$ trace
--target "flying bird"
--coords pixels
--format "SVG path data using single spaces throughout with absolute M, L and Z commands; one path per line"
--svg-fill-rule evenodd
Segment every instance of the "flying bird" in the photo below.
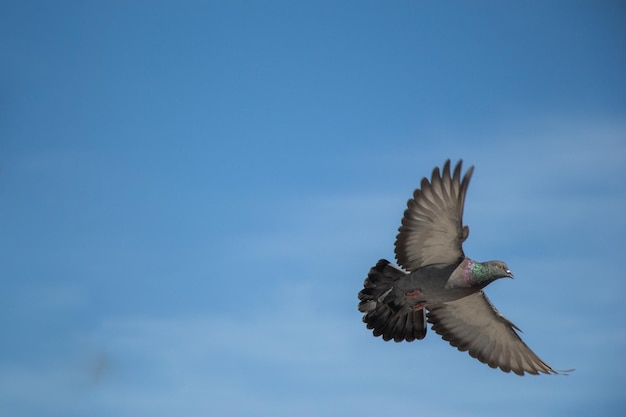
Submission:
M 482 290 L 496 279 L 514 277 L 506 263 L 498 260 L 478 262 L 465 256 L 462 245 L 469 235 L 469 227 L 463 225 L 462 218 L 466 193 L 474 168 L 470 167 L 461 178 L 462 160 L 457 163 L 452 174 L 449 159 L 440 171 L 438 167 L 434 168 L 430 181 L 425 177 L 408 202 L 395 243 L 395 255 L 399 267 L 382 258 L 370 271 L 358 296 L 360 302 L 357 309 L 364 314 L 363 321 L 376 337 L 381 336 L 386 341 L 412 341 L 424 338 L 427 331 L 426 322 L 431 323 L 432 329 L 453 346 L 493 368 L 517 374 L 554 374 L 569 371 L 556 371 L 536 355 L 523 341 L 517 332 L 521 330 L 495 308 Z

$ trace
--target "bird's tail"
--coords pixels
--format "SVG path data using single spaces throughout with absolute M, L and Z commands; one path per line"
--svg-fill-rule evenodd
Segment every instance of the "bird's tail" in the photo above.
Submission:
M 426 321 L 424 308 L 418 311 L 408 310 L 402 306 L 394 303 L 393 297 L 389 296 L 397 280 L 406 276 L 407 272 L 393 265 L 389 261 L 381 259 L 369 272 L 364 284 L 364 288 L 358 294 L 359 301 L 358 310 L 364 313 L 363 320 L 368 329 L 372 329 L 374 336 L 382 336 L 385 341 L 392 339 L 397 342 L 404 340 L 411 341 L 424 338 L 426 334 Z

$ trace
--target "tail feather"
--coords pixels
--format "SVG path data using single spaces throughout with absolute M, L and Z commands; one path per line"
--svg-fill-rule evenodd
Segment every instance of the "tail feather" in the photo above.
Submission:
M 424 338 L 426 334 L 426 320 L 424 310 L 416 311 L 408 310 L 401 305 L 396 304 L 390 295 L 397 280 L 406 276 L 406 272 L 393 265 L 387 260 L 381 259 L 370 271 L 364 283 L 364 288 L 358 294 L 360 302 L 358 306 L 359 311 L 364 313 L 363 320 L 368 329 L 372 329 L 375 337 L 381 336 L 386 341 L 392 340 L 399 342 L 403 340 L 410 341 Z

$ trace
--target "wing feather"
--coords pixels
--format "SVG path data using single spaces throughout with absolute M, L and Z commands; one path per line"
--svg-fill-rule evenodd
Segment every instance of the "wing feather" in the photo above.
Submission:
M 426 178 L 421 179 L 420 188 L 415 190 L 412 198 L 408 202 L 395 244 L 395 251 L 398 264 L 408 271 L 412 271 L 424 266 L 441 263 L 450 264 L 457 262 L 464 257 L 462 243 L 467 237 L 469 229 L 462 224 L 463 206 L 468 185 L 474 168 L 470 167 L 461 180 L 461 171 L 462 161 L 458 162 L 452 175 L 450 169 L 450 163 L 448 159 L 441 170 L 437 166 L 433 171 L 430 181 Z
M 550 374 L 559 373 L 543 361 L 525 344 L 516 331 L 517 327 L 496 310 L 484 293 L 481 291 L 453 302 L 437 304 L 430 308 L 427 317 L 434 331 L 442 336 L 442 338 L 461 351 L 467 351 L 473 357 L 493 368 L 498 367 L 505 372 L 512 371 L 518 375 L 543 373 Z

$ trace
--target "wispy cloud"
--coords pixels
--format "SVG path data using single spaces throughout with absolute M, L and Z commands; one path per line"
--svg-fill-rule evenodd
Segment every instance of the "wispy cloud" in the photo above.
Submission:
M 524 330 L 527 343 L 554 366 L 578 368 L 570 378 L 520 378 L 492 370 L 452 348 L 431 332 L 424 341 L 408 344 L 386 343 L 370 335 L 356 310 L 356 294 L 369 267 L 380 257 L 393 257 L 393 242 L 406 200 L 421 177 L 405 178 L 417 168 L 397 165 L 388 182 L 394 186 L 373 191 L 332 189 L 327 193 L 302 197 L 287 196 L 279 202 L 280 212 L 265 211 L 267 223 L 252 230 L 237 230 L 226 238 L 220 254 L 231 254 L 219 271 L 227 276 L 210 274 L 205 307 L 179 313 L 161 312 L 94 313 L 89 323 L 63 335 L 66 352 L 41 352 L 47 359 L 32 363 L 1 364 L 0 385 L 7 394 L 2 403 L 6 410 L 27 410 L 26 415 L 41 415 L 48 410 L 59 415 L 127 416 L 146 415 L 314 416 L 410 414 L 417 411 L 437 415 L 482 415 L 505 409 L 523 393 L 527 401 L 509 415 L 553 415 L 577 408 L 608 410 L 603 404 L 619 405 L 621 394 L 614 388 L 601 388 L 603 378 L 610 378 L 617 387 L 624 379 L 615 371 L 602 371 L 621 359 L 625 339 L 616 336 L 626 314 L 618 296 L 625 288 L 609 263 L 598 262 L 622 247 L 623 163 L 622 128 L 614 128 L 603 135 L 552 130 L 527 138 L 525 142 L 498 145 L 488 158 L 476 150 L 464 154 L 467 163 L 477 165 L 465 212 L 472 231 L 466 246 L 468 254 L 504 254 L 520 279 L 487 289 L 498 308 Z M 76 289 L 44 284 L 21 295 L 24 306 L 30 295 L 42 314 L 80 314 L 89 307 L 90 293 Z M 498 398 L 483 402 L 483 384 L 500 387 Z M 577 183 L 599 187 L 595 193 L 576 193 Z M 433 165 L 444 162 L 429 157 L 419 163 L 429 166 L 420 176 L 428 175 Z M 442 405 L 441 386 L 448 386 L 456 393 Z M 614 247 L 585 252 L 589 241 Z M 502 169 L 494 163 L 492 155 L 504 155 Z M 602 320 L 589 312 L 602 305 Z M 589 287 L 589 277 L 603 282 Z M 586 142 L 593 135 L 596 145 Z

